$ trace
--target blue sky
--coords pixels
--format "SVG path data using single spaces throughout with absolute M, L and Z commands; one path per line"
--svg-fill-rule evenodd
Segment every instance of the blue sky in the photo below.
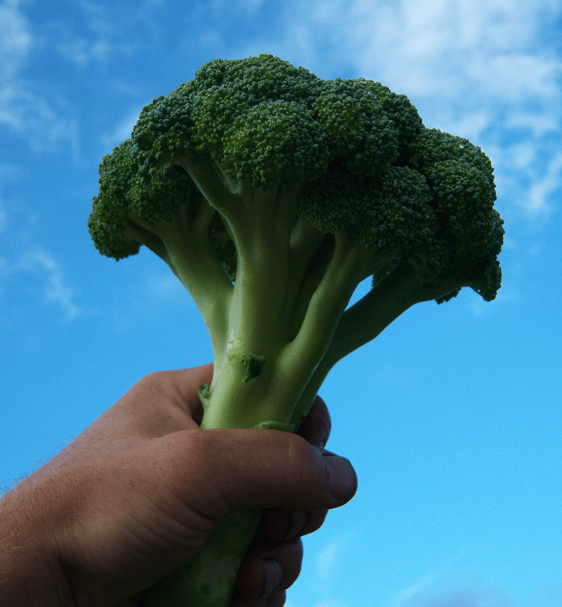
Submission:
M 49 1 L 2 0 L 0 8 L 0 481 L 7 486 L 40 466 L 74 438 L 142 376 L 150 371 L 199 365 L 211 359 L 210 343 L 196 308 L 164 264 L 148 251 L 118 264 L 97 254 L 85 229 L 102 156 L 128 136 L 142 106 L 193 77 L 194 71 L 209 60 L 273 53 L 324 78 L 360 76 L 379 81 L 413 100 L 426 124 L 468 138 L 486 151 L 495 166 L 499 209 L 506 222 L 506 242 L 501 257 L 505 282 L 495 302 L 485 303 L 467 289 L 447 305 L 422 304 L 408 311 L 376 340 L 338 365 L 321 390 L 331 409 L 334 427 L 330 447 L 354 461 L 360 480 L 359 494 L 348 506 L 332 513 L 321 531 L 306 539 L 304 573 L 289 593 L 287 607 L 560 607 L 562 603 L 562 412 L 560 288 L 562 164 L 562 2 L 558 0 L 310 0 L 237 0 Z

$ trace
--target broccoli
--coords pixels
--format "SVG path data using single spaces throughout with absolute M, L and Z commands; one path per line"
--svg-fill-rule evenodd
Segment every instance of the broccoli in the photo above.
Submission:
M 493 205 L 496 198 L 492 164 L 483 151 L 465 139 L 425 127 L 410 101 L 376 82 L 360 78 L 327 81 L 274 56 L 264 55 L 240 60 L 214 60 L 200 68 L 194 78 L 144 107 L 129 139 L 104 158 L 100 168 L 100 185 L 87 226 L 99 253 L 118 260 L 136 254 L 143 244 L 164 260 L 193 297 L 211 335 L 215 368 L 212 384 L 199 389 L 204 411 L 201 428 L 232 427 L 295 430 L 305 419 L 314 398 L 331 368 L 343 357 L 368 342 L 411 306 L 423 301 L 447 302 L 468 286 L 489 302 L 494 299 L 502 281 L 498 258 L 503 242 L 503 221 Z M 146 605 L 227 605 L 238 566 L 259 516 L 251 512 L 229 525 L 210 547 L 238 544 L 219 566 L 206 555 L 148 593 Z M 372 276 L 372 289 L 352 307 L 347 306 L 358 284 Z

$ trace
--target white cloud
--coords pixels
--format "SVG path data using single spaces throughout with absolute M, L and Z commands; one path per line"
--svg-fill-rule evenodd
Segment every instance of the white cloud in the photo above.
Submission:
M 335 577 L 335 573 L 346 557 L 346 553 L 349 546 L 358 532 L 355 529 L 332 537 L 319 552 L 316 557 L 315 570 L 316 568 L 315 584 L 319 591 L 319 602 L 323 605 L 336 607 L 331 598 L 334 591 L 333 584 Z
M 21 2 L 13 1 L 0 5 L 0 125 L 8 128 L 13 134 L 27 141 L 31 148 L 37 152 L 54 151 L 63 145 L 70 148 L 70 154 L 75 162 L 81 158 L 79 141 L 78 110 L 74 107 L 72 99 L 66 100 L 64 95 L 58 94 L 56 85 L 46 88 L 44 84 L 30 80 L 23 70 L 32 56 L 32 52 L 58 50 L 64 60 L 82 68 L 89 67 L 92 63 L 108 64 L 118 56 L 126 56 L 132 53 L 132 47 L 125 43 L 114 43 L 115 26 L 104 8 L 84 0 L 78 4 L 87 17 L 87 28 L 84 34 L 76 35 L 74 22 L 63 20 L 43 24 L 38 34 L 34 34 L 32 25 L 24 14 Z
M 68 106 L 61 99 L 46 93 L 44 86 L 37 86 L 22 76 L 22 70 L 25 66 L 31 51 L 36 49 L 37 43 L 28 21 L 20 9 L 20 3 L 14 1 L 0 6 L 0 126 L 4 125 L 17 135 L 26 139 L 32 148 L 37 151 L 52 150 L 63 141 L 70 146 L 76 158 L 78 147 L 78 131 L 76 121 L 72 116 Z
M 19 281 L 22 274 L 31 275 L 33 280 L 42 283 L 43 296 L 46 302 L 55 304 L 63 311 L 67 319 L 71 320 L 83 313 L 74 300 L 74 290 L 68 285 L 64 272 L 59 263 L 52 255 L 43 249 L 37 248 L 24 253 L 15 261 L 0 257 L 0 278 L 5 278 L 13 276 L 18 276 Z
M 410 586 L 401 590 L 395 594 L 393 601 L 395 607 L 405 607 L 411 604 L 412 599 L 419 595 L 425 588 L 434 584 L 437 579 L 442 575 L 444 569 L 437 569 L 430 572 L 415 582 Z
M 422 0 L 413 2 L 411 1 L 402 3 L 402 11 L 404 18 L 409 25 L 414 26 L 423 26 L 430 23 L 442 14 L 447 4 L 446 0 Z
M 326 545 L 317 558 L 317 571 L 319 576 L 328 578 L 330 575 L 341 549 L 342 542 L 338 537 Z
M 117 146 L 125 140 L 131 137 L 132 130 L 137 121 L 142 108 L 140 107 L 134 110 L 119 123 L 117 125 L 113 131 L 107 135 L 103 137 L 103 142 L 108 148 L 108 153 L 116 146 Z
M 424 601 L 435 588 L 437 582 L 442 587 L 453 570 L 453 566 L 462 561 L 464 557 L 471 553 L 477 545 L 477 542 L 472 542 L 453 555 L 444 563 L 427 572 L 407 587 L 395 593 L 392 599 L 392 603 L 393 607 L 435 607 L 456 607 L 456 603 L 437 602 L 433 603 Z M 472 607 L 472 603 L 468 602 L 466 607 Z M 458 607 L 465 607 L 462 603 L 458 603 Z M 480 604 L 475 603 L 474 607 L 480 607 Z M 473 580 L 471 580 L 471 584 L 475 587 Z M 446 596 L 443 591 L 441 596 Z
M 103 10 L 93 10 L 88 3 L 82 2 L 80 4 L 86 14 L 86 27 L 81 29 L 81 34 L 77 33 L 75 24 L 70 21 L 58 21 L 50 24 L 50 38 L 56 40 L 55 47 L 66 61 L 84 69 L 94 63 L 101 64 L 109 64 L 118 57 L 129 56 L 133 53 L 133 46 L 125 42 L 126 36 L 118 31 L 110 16 Z
M 63 272 L 58 262 L 49 254 L 43 250 L 36 250 L 29 253 L 24 260 L 30 270 L 37 269 L 45 274 L 46 281 L 45 294 L 47 301 L 51 302 L 61 307 L 69 319 L 77 317 L 81 312 L 80 308 L 73 301 L 74 290 L 66 284 L 66 280 Z
M 476 587 L 469 587 L 448 591 L 438 592 L 422 596 L 417 598 L 412 601 L 408 600 L 400 604 L 400 607 L 513 607 L 513 602 L 500 592 L 492 588 Z
M 560 118 L 556 113 L 548 111 L 548 108 L 538 109 L 533 112 L 521 110 L 514 108 L 510 113 L 505 123 L 507 128 L 514 129 L 521 129 L 529 131 L 537 138 L 540 138 L 546 134 L 555 132 L 560 130 L 561 124 Z
M 511 148 L 512 161 L 514 166 L 518 169 L 525 169 L 534 163 L 536 156 L 536 149 L 528 143 L 522 143 L 516 145 Z
M 444 0 L 404 1 L 392 10 L 386 9 L 381 16 L 379 3 L 357 0 L 354 4 L 356 13 L 362 20 L 354 24 L 358 52 L 355 66 L 368 70 L 407 93 L 429 97 L 444 96 L 452 101 L 458 98 L 459 92 L 472 93 L 469 98 L 482 105 L 500 99 L 502 104 L 540 97 L 551 98 L 559 93 L 560 88 L 557 79 L 562 71 L 562 62 L 554 56 L 549 56 L 539 52 L 542 2 L 538 1 L 530 5 L 498 0 L 480 0 L 468 1 Z
M 67 60 L 76 64 L 82 68 L 86 68 L 91 62 L 107 63 L 111 60 L 114 53 L 114 47 L 106 40 L 101 40 L 91 41 L 85 38 L 73 38 L 59 44 L 59 50 Z
M 57 148 L 63 142 L 69 147 L 75 158 L 78 156 L 79 142 L 78 125 L 69 108 L 60 100 L 48 99 L 23 80 L 14 79 L 11 83 L 0 84 L 0 123 L 10 128 L 13 132 L 27 140 L 32 149 L 36 151 L 51 151 Z
M 502 99 L 506 103 L 512 103 L 516 104 L 534 99 L 551 99 L 556 97 L 559 92 L 558 78 L 562 73 L 562 62 L 556 59 L 528 53 L 517 53 L 512 50 L 507 54 L 483 57 L 484 65 L 473 64 L 480 72 L 473 72 L 467 68 L 467 73 L 472 76 L 474 80 L 481 80 L 488 88 L 487 93 Z
M 12 77 L 22 66 L 25 62 L 33 43 L 33 38 L 27 21 L 23 15 L 18 11 L 18 3 L 12 2 L 0 6 L 0 79 L 6 79 Z
M 535 214 L 544 213 L 548 214 L 551 209 L 550 201 L 552 197 L 551 195 L 562 187 L 562 153 L 558 152 L 550 161 L 546 173 L 540 178 L 534 182 L 530 189 L 529 196 L 529 200 L 526 206 L 529 211 Z

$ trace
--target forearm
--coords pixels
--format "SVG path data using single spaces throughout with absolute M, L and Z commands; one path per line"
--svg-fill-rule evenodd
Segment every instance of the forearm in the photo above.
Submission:
M 57 561 L 55 551 L 50 549 L 50 525 L 46 523 L 45 506 L 40 499 L 41 489 L 36 485 L 25 489 L 12 491 L 0 500 L 0 604 L 4 607 L 74 607 L 68 584 L 64 584 L 64 575 Z

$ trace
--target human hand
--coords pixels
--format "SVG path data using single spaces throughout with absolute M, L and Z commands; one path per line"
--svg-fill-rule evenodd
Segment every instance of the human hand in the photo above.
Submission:
M 285 601 L 285 591 L 299 576 L 302 559 L 301 536 L 319 529 L 329 508 L 340 506 L 350 500 L 356 489 L 356 476 L 349 462 L 321 449 L 331 431 L 328 410 L 318 397 L 308 418 L 299 431 L 300 436 L 272 430 L 201 430 L 198 425 L 203 415 L 196 388 L 212 380 L 212 364 L 192 369 L 151 374 L 140 381 L 57 456 L 6 496 L 8 506 L 2 513 L 24 513 L 27 523 L 20 530 L 37 549 L 31 561 L 41 564 L 42 575 L 35 567 L 26 583 L 26 601 L 5 604 L 58 607 L 140 607 L 141 592 L 183 565 L 201 549 L 219 520 L 240 508 L 267 508 L 254 543 L 246 555 L 238 575 L 235 605 L 242 607 L 281 607 Z M 42 588 L 36 580 L 45 579 Z

